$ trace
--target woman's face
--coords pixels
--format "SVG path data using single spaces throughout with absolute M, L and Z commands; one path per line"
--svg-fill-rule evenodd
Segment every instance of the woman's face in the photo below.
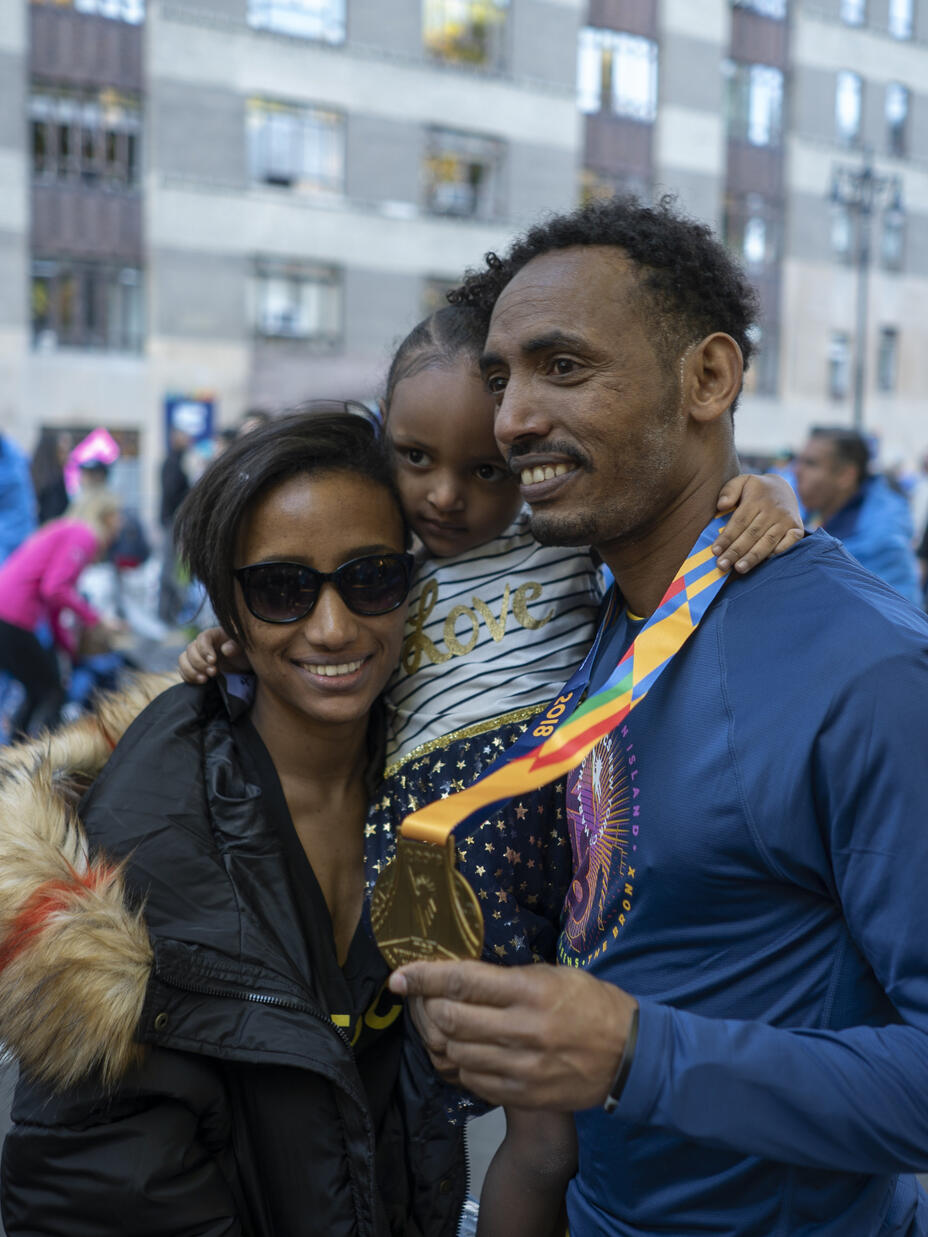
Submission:
M 245 606 L 239 583 L 235 583 L 237 603 L 251 663 L 257 679 L 255 713 L 291 725 L 305 722 L 331 724 L 366 723 L 367 716 L 398 661 L 407 605 L 380 616 L 358 615 L 348 608 L 332 582 L 325 582 L 313 609 L 303 618 L 287 624 L 267 623 L 253 616 Z M 259 498 L 246 517 L 239 534 L 236 568 L 264 562 L 294 562 L 328 574 L 347 561 L 369 554 L 404 552 L 404 527 L 395 500 L 386 488 L 358 474 L 338 472 L 317 476 L 300 475 L 289 479 Z

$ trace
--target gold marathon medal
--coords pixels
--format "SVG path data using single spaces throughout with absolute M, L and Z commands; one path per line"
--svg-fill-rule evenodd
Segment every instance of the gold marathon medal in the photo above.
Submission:
M 442 844 L 400 835 L 397 839 L 396 855 L 378 878 L 372 894 L 371 917 L 374 935 L 380 951 L 392 969 L 412 961 L 478 958 L 482 950 L 484 935 L 483 917 L 475 891 L 457 869 L 454 838 L 449 828 Z

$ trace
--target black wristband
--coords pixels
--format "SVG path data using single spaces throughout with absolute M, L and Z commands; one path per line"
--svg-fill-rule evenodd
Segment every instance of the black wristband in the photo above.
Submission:
M 633 1011 L 623 1053 L 610 1091 L 603 1105 L 604 1110 L 608 1113 L 613 1112 L 618 1104 L 632 1066 L 637 1042 L 639 1022 L 639 1007 L 636 1005 Z

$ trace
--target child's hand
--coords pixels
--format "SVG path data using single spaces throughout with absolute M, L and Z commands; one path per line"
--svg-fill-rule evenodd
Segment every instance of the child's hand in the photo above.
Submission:
M 720 513 L 734 508 L 730 519 L 712 547 L 720 569 L 726 571 L 733 567 L 739 573 L 745 573 L 773 554 L 783 553 L 799 541 L 804 534 L 797 499 L 787 481 L 776 475 L 739 475 L 724 486 L 718 498 L 717 507 Z
M 193 684 L 202 684 L 222 670 L 237 673 L 247 672 L 252 668 L 240 645 L 229 637 L 222 628 L 214 627 L 200 632 L 181 654 L 178 661 L 179 670 L 184 681 Z

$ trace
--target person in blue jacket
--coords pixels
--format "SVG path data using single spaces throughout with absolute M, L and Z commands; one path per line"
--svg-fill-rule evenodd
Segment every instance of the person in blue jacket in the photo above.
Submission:
M 920 597 L 911 512 L 905 496 L 892 489 L 884 478 L 869 473 L 870 450 L 865 438 L 854 430 L 842 427 L 814 427 L 796 463 L 797 490 L 801 501 L 820 527 L 840 541 L 854 558 L 916 605 Z
M 491 1102 L 574 1114 L 579 1164 L 566 1196 L 571 1237 L 691 1237 L 697 1233 L 752 1237 L 921 1237 L 928 1233 L 928 1201 L 914 1175 L 928 1170 L 928 829 L 928 620 L 820 530 L 720 590 L 695 629 L 658 675 L 651 655 L 635 662 L 636 683 L 651 690 L 567 775 L 565 816 L 574 865 L 555 965 L 500 969 L 476 961 L 414 963 L 393 973 L 392 990 L 410 996 L 435 1064 Z M 714 494 L 737 471 L 732 412 L 750 354 L 754 297 L 743 276 L 706 227 L 679 216 L 667 200 L 652 208 L 618 197 L 545 222 L 468 278 L 456 296 L 484 308 L 490 324 L 481 366 L 497 401 L 495 434 L 532 510 L 532 530 L 542 543 L 595 545 L 618 588 L 592 659 L 587 691 L 597 691 L 653 615 L 694 545 L 713 540 Z M 481 1216 L 483 1234 L 518 1234 L 518 1194 L 531 1180 L 531 1147 L 514 1155 L 507 1136 L 500 1151 L 511 1171 L 496 1175 L 512 1204 Z
M 0 432 L 0 562 L 4 561 L 36 528 L 36 505 L 27 456 L 8 436 Z

